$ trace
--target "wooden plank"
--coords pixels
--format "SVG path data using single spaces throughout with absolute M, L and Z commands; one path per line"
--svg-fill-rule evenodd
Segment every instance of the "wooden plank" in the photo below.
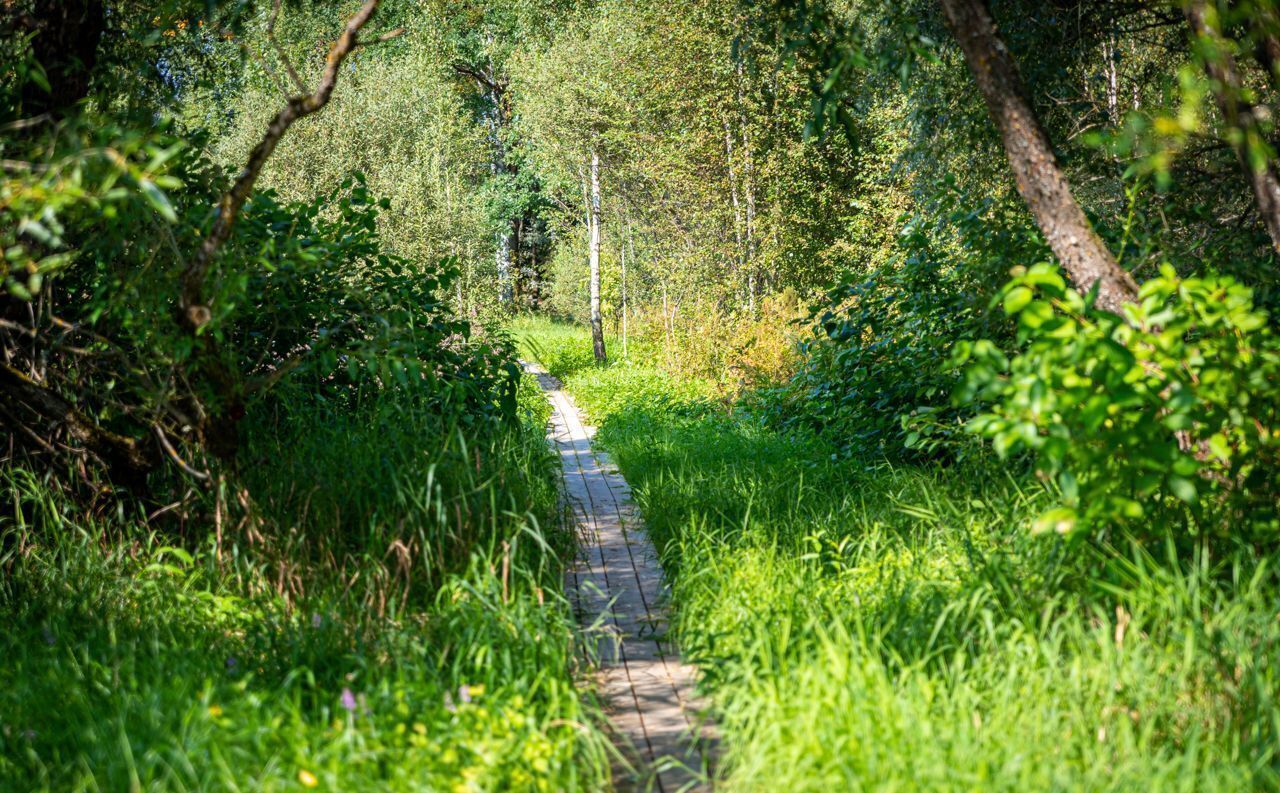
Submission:
M 611 461 L 591 445 L 595 429 L 586 425 L 572 400 L 556 380 L 534 365 L 525 366 L 536 375 L 554 410 L 547 434 L 561 457 L 565 499 L 577 522 L 580 547 L 577 561 L 565 579 L 583 627 L 604 626 L 593 635 L 601 666 L 600 684 L 613 730 L 635 767 L 615 769 L 617 789 L 667 792 L 711 790 L 709 779 L 715 739 L 714 729 L 693 689 L 696 670 L 680 661 L 678 651 L 666 636 L 666 593 L 659 559 L 632 501 L 630 488 Z

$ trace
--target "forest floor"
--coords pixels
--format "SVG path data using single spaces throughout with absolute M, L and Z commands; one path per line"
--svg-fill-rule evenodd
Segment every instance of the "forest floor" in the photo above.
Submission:
M 625 475 L 663 565 L 672 603 L 671 632 L 685 660 L 695 666 L 718 731 L 716 789 L 811 791 L 889 789 L 944 791 L 1123 790 L 1216 791 L 1279 788 L 1272 734 L 1276 668 L 1256 661 L 1280 647 L 1271 564 L 1249 572 L 1209 559 L 1174 564 L 1167 548 L 1102 549 L 1031 535 L 1026 528 L 1050 497 L 1027 471 L 980 456 L 946 465 L 910 465 L 846 456 L 811 431 L 781 428 L 767 404 L 720 399 L 713 383 L 669 374 L 656 365 L 658 353 L 632 341 L 630 358 L 595 366 L 585 329 L 522 319 L 513 326 L 526 358 L 537 357 L 599 428 L 596 440 Z

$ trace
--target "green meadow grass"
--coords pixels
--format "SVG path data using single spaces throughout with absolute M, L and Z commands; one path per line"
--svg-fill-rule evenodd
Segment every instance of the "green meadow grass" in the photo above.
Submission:
M 958 468 L 902 467 L 838 456 L 819 438 L 778 433 L 760 411 L 728 410 L 697 399 L 702 384 L 655 378 L 640 360 L 600 369 L 590 362 L 586 334 L 577 329 L 525 327 L 526 346 L 546 350 L 547 362 L 601 427 L 599 437 L 626 475 L 664 558 L 676 611 L 675 628 L 686 656 L 700 667 L 724 740 L 721 772 L 724 790 L 1231 791 L 1280 788 L 1276 754 L 1280 725 L 1280 591 L 1275 556 L 1244 549 L 1227 558 L 1174 559 L 1165 547 L 1100 548 L 1029 535 L 1026 526 L 1043 507 L 1045 493 L 1021 471 L 979 461 Z
M 606 335 L 606 348 L 611 360 L 603 367 L 595 362 L 588 335 L 584 329 L 540 317 L 524 316 L 513 320 L 510 329 L 519 346 L 522 358 L 538 361 L 552 375 L 561 380 L 574 395 L 577 404 L 592 422 L 624 411 L 630 404 L 641 402 L 670 405 L 676 411 L 711 397 L 715 390 L 713 382 L 697 379 L 677 379 L 647 361 L 653 351 L 647 350 L 641 342 L 633 341 L 628 345 L 629 356 L 622 359 L 620 341 L 616 336 Z
M 259 513 L 249 524 L 224 526 L 223 544 L 184 545 L 182 528 L 160 535 L 131 515 L 80 516 L 39 479 L 19 468 L 0 472 L 0 756 L 0 789 L 63 791 L 383 791 L 600 790 L 606 783 L 609 759 L 597 715 L 576 682 L 575 626 L 561 590 L 561 562 L 572 541 L 556 521 L 555 461 L 541 438 L 547 408 L 533 383 L 523 383 L 520 398 L 527 420 L 522 427 L 453 427 L 408 401 L 376 400 L 354 412 L 292 406 L 286 421 L 265 410 L 247 420 L 254 470 L 244 473 Z

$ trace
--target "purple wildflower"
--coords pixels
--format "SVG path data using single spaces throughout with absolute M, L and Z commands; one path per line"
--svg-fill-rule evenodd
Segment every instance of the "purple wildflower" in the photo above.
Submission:
M 357 708 L 357 701 L 352 691 L 348 688 L 344 688 L 342 692 L 340 701 L 343 708 L 353 714 Z
M 323 622 L 323 619 L 321 615 L 317 613 L 312 615 L 311 623 L 312 627 L 317 629 L 320 628 Z
M 238 665 L 238 660 L 233 656 L 229 656 L 226 660 L 226 669 L 229 673 L 233 672 L 237 669 Z
M 471 703 L 472 699 L 470 689 L 468 685 L 464 684 L 458 688 L 458 697 L 459 701 L 465 704 Z

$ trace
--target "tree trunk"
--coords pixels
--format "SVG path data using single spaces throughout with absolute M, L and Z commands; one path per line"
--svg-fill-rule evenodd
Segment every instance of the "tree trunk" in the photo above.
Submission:
M 1015 62 L 998 32 L 984 0 L 939 0 L 947 23 L 959 43 L 969 67 L 1002 136 L 1004 146 L 1018 188 L 1043 235 L 1072 282 L 1081 290 L 1097 289 L 1097 307 L 1119 313 L 1123 305 L 1136 297 L 1137 287 L 1132 277 L 1120 266 L 1094 230 L 1070 190 L 1070 186 L 1055 158 L 1049 137 L 1035 113 Z
M 526 277 L 527 273 L 522 265 L 522 253 L 525 243 L 524 220 L 523 215 L 516 218 L 513 224 L 513 269 L 512 278 L 513 304 L 518 307 L 523 304 L 527 288 Z
M 593 151 L 590 170 L 591 191 L 589 210 L 589 218 L 590 312 L 590 321 L 594 355 L 597 362 L 604 363 L 607 359 L 604 340 L 601 310 L 600 247 L 600 220 L 601 196 L 599 159 L 597 153 Z
M 514 247 L 513 242 L 514 232 L 509 228 L 499 233 L 496 246 L 495 260 L 499 290 L 499 300 L 504 306 L 513 303 L 513 280 L 512 276 Z
M 737 78 L 737 102 L 743 163 L 743 189 L 745 201 L 745 246 L 744 257 L 747 268 L 747 294 L 749 311 L 754 313 L 757 299 L 761 292 L 761 277 L 757 255 L 756 232 L 756 215 L 757 211 L 753 146 L 750 134 L 746 105 L 746 94 L 744 89 L 745 75 L 744 64 L 740 60 L 736 66 Z
M 510 120 L 506 96 L 508 84 L 506 78 L 495 73 L 494 65 L 491 60 L 484 64 L 476 65 L 464 62 L 455 62 L 452 67 L 456 73 L 470 78 L 476 83 L 487 106 L 482 114 L 486 127 L 490 150 L 490 170 L 495 179 L 517 172 L 517 168 L 509 161 L 502 135 Z M 516 217 L 507 220 L 507 227 L 497 233 L 495 243 L 495 262 L 497 273 L 499 299 L 502 305 L 509 306 L 514 300 L 513 273 L 518 267 L 519 250 L 514 241 Z
M 1220 30 L 1215 27 L 1216 17 L 1208 14 L 1203 0 L 1191 0 L 1184 5 L 1184 12 L 1193 35 L 1207 51 L 1203 53 L 1204 68 L 1211 81 L 1211 87 L 1229 130 L 1227 136 L 1253 192 L 1257 208 L 1272 242 L 1273 250 L 1280 254 L 1280 174 L 1266 153 L 1269 145 L 1257 108 L 1244 99 L 1241 79 L 1228 43 Z
M 1107 83 L 1106 94 L 1108 113 L 1108 122 L 1113 125 L 1118 125 L 1120 120 L 1118 111 L 1119 101 L 1118 71 L 1117 62 L 1118 54 L 1117 50 L 1118 44 L 1118 34 L 1113 30 L 1108 39 L 1104 44 L 1103 52 L 1106 63 L 1106 77 Z
M 725 117 L 724 122 L 726 158 L 730 196 L 730 204 L 733 210 L 734 222 L 735 257 L 737 267 L 740 272 L 744 270 L 746 265 L 743 214 L 738 191 L 738 181 L 731 125 L 729 119 Z
M 627 295 L 627 246 L 630 240 L 630 228 L 628 220 L 625 225 L 625 238 L 620 246 L 621 272 L 621 320 L 622 342 L 622 353 L 625 360 L 628 356 L 628 319 L 627 314 L 628 310 Z

